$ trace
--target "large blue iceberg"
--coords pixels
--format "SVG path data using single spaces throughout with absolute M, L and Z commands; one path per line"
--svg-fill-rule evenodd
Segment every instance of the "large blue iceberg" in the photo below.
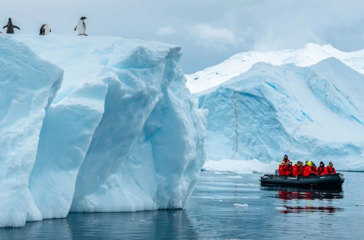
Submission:
M 189 76 L 188 85 L 198 98 L 200 107 L 208 110 L 206 148 L 208 160 L 234 159 L 239 160 L 257 160 L 267 163 L 280 161 L 284 153 L 288 154 L 294 160 L 307 160 L 333 162 L 340 169 L 363 170 L 364 144 L 364 70 L 364 65 L 360 59 L 364 59 L 364 50 L 350 53 L 341 52 L 328 45 L 321 46 L 309 44 L 303 49 L 272 52 L 250 52 L 238 54 L 218 65 L 206 69 Z
M 2 103 L 0 110 L 0 191 L 0 206 L 2 210 L 0 226 L 22 226 L 28 221 L 64 217 L 71 211 L 80 212 L 101 212 L 134 211 L 174 208 L 183 208 L 204 162 L 205 117 L 203 111 L 199 110 L 185 85 L 185 78 L 179 66 L 180 48 L 164 44 L 107 37 L 88 37 L 54 36 L 45 37 L 16 36 L 13 40 L 0 38 L 0 99 Z

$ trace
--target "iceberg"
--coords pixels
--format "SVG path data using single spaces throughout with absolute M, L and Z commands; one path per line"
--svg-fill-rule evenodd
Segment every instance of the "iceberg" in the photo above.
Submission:
M 204 111 L 198 109 L 196 102 L 185 85 L 186 79 L 179 66 L 180 47 L 154 42 L 148 42 L 109 37 L 83 37 L 55 35 L 44 37 L 23 36 L 19 35 L 12 38 L 27 45 L 40 57 L 64 70 L 63 82 L 53 100 L 47 102 L 45 114 L 39 121 L 39 131 L 31 137 L 35 144 L 32 149 L 34 166 L 29 168 L 29 172 L 23 187 L 28 193 L 24 210 L 26 217 L 15 224 L 9 221 L 10 216 L 5 216 L 0 222 L 2 226 L 22 226 L 26 221 L 66 217 L 69 212 L 104 212 L 137 211 L 176 208 L 183 208 L 193 188 L 205 159 L 204 145 L 206 120 Z
M 304 49 L 292 51 L 268 52 L 266 61 L 260 59 L 256 56 L 265 56 L 263 52 L 258 52 L 239 54 L 220 64 L 201 71 L 188 77 L 190 89 L 199 100 L 199 106 L 208 110 L 206 147 L 207 159 L 214 160 L 231 159 L 249 161 L 257 160 L 267 163 L 274 161 L 280 161 L 283 154 L 288 154 L 294 161 L 301 160 L 326 161 L 333 161 L 338 169 L 364 170 L 364 163 L 360 160 L 364 155 L 364 99 L 362 93 L 364 89 L 364 81 L 363 68 L 353 62 L 358 63 L 360 59 L 364 59 L 363 51 L 344 53 L 327 46 L 319 46 L 310 44 Z M 253 60 L 245 59 L 247 61 L 259 61 L 250 67 L 244 68 L 229 68 L 235 66 L 238 56 L 254 56 Z M 284 61 L 278 62 L 274 61 L 266 62 L 273 59 L 284 59 L 279 53 L 285 53 L 291 56 Z M 218 69 L 225 74 L 226 79 L 218 74 L 211 74 Z M 311 60 L 302 57 L 305 52 L 310 53 Z M 338 58 L 328 57 L 327 51 Z M 206 166 L 216 166 L 211 163 Z

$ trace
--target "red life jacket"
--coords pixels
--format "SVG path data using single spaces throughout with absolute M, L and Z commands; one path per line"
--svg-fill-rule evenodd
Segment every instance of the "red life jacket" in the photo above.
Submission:
M 304 171 L 304 167 L 302 165 L 298 167 L 298 176 L 302 176 Z
M 317 169 L 317 167 L 316 166 L 312 166 L 312 170 L 316 175 Z
M 285 176 L 286 174 L 286 172 L 285 165 L 281 164 L 279 164 L 279 176 Z
M 293 169 L 292 165 L 288 165 L 288 163 L 285 167 L 286 169 L 286 173 L 285 171 L 286 176 L 288 176 L 292 175 L 292 169 Z
M 336 171 L 334 167 L 330 167 L 329 166 L 325 167 L 324 171 L 324 175 L 336 174 Z
M 294 164 L 292 172 L 292 176 L 297 177 L 298 175 L 298 167 L 299 166 L 295 165 Z
M 294 164 L 292 174 L 294 177 L 301 176 L 303 175 L 303 166 L 299 166 L 295 165 Z
M 322 166 L 318 167 L 317 171 L 317 175 L 320 176 L 324 174 L 325 167 L 320 167 Z
M 303 176 L 306 177 L 310 176 L 309 175 L 313 173 L 312 170 L 311 166 L 306 165 L 304 168 Z

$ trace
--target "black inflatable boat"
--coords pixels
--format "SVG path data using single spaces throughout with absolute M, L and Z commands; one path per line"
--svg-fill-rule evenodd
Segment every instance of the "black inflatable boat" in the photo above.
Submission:
M 299 177 L 284 176 L 272 175 L 267 174 L 262 176 L 260 180 L 262 186 L 269 186 L 292 187 L 309 188 L 332 189 L 341 189 L 343 183 L 345 179 L 342 174 L 337 174 L 321 176 Z

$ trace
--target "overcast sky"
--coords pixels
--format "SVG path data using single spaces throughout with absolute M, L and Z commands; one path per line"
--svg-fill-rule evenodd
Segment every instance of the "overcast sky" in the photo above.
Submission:
M 364 48 L 364 1 L 354 0 L 186 0 L 55 0 L 0 0 L 0 22 L 5 25 L 8 17 L 12 17 L 15 24 L 22 28 L 21 33 L 27 34 L 31 33 L 38 34 L 40 25 L 46 23 L 50 25 L 53 33 L 74 34 L 73 29 L 81 14 L 87 16 L 87 34 L 92 35 L 107 35 L 161 41 L 181 45 L 183 50 L 182 67 L 187 74 L 218 63 L 236 53 L 251 50 L 264 50 L 302 47 L 306 42 L 329 43 L 342 50 L 350 51 Z

